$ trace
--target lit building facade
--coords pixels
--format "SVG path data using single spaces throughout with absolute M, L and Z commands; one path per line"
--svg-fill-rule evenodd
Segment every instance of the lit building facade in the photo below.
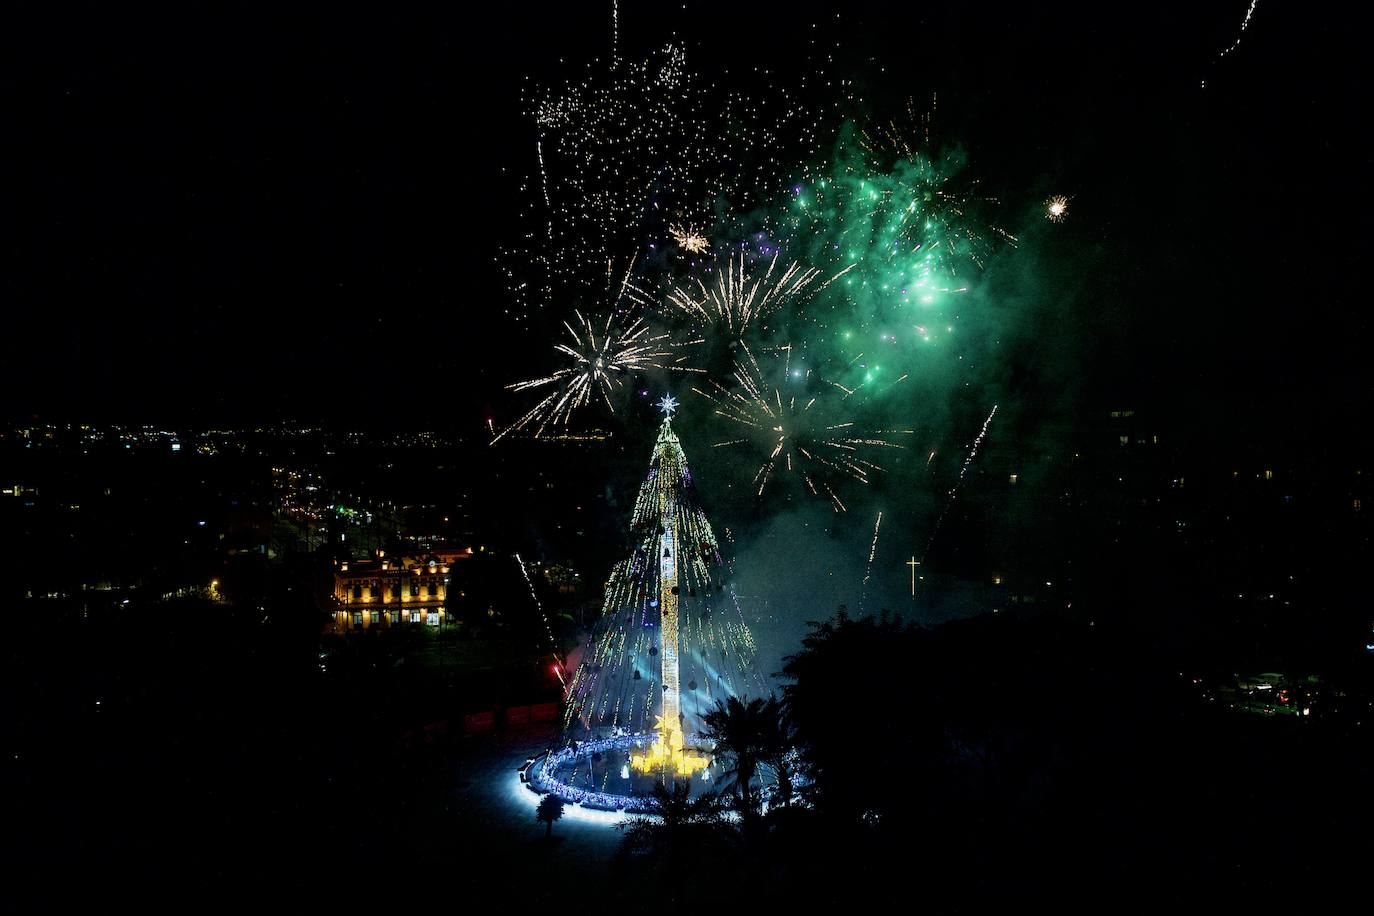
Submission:
M 441 627 L 447 614 L 446 606 L 453 564 L 471 558 L 471 549 L 458 551 L 434 551 L 419 557 L 388 558 L 381 550 L 376 557 L 364 561 L 340 560 L 336 562 L 334 576 L 335 628 L 338 632 L 390 627 L 407 624 Z

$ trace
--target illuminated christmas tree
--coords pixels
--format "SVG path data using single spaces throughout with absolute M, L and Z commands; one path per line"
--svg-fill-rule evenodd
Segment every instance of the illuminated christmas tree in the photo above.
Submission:
M 634 768 L 646 771 L 666 768 L 684 776 L 706 765 L 706 759 L 691 752 L 692 736 L 702 730 L 702 719 L 716 702 L 729 696 L 760 695 L 766 692 L 755 668 L 755 644 L 727 578 L 729 572 L 700 502 L 681 446 L 670 422 L 676 403 L 669 395 L 658 404 L 665 415 L 631 518 L 632 555 L 616 564 L 608 580 L 601 621 L 569 687 L 565 727 L 600 736 L 616 732 L 659 736 L 647 753 L 634 757 Z

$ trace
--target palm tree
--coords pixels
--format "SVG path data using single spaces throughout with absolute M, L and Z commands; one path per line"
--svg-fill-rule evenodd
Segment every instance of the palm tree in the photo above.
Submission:
M 625 833 L 626 845 L 633 848 L 660 845 L 670 845 L 691 828 L 703 826 L 719 826 L 721 822 L 719 801 L 714 794 L 706 793 L 691 797 L 691 780 L 675 781 L 671 790 L 660 780 L 655 783 L 652 796 L 657 802 L 654 817 L 641 816 L 632 818 L 618 825 Z
M 774 797 L 783 808 L 789 806 L 794 796 L 794 772 L 796 767 L 791 729 L 786 717 L 784 705 L 776 698 L 770 698 L 765 705 L 762 741 L 762 760 L 773 770 L 776 786 Z
M 758 813 L 753 781 L 760 761 L 769 756 L 772 749 L 780 740 L 780 706 L 776 700 L 759 698 L 743 701 L 733 696 L 719 702 L 704 718 L 706 737 L 714 742 L 716 754 L 731 762 L 727 773 L 731 775 L 741 817 L 748 821 Z
M 683 874 L 718 874 L 734 860 L 736 834 L 724 817 L 718 798 L 709 792 L 692 798 L 690 780 L 674 781 L 671 790 L 661 780 L 654 786 L 653 797 L 657 803 L 655 814 L 632 817 L 616 825 L 625 833 L 618 860 L 624 866 L 633 862 L 633 872 L 642 878 L 646 875 L 664 879 L 678 878 Z
M 535 814 L 536 821 L 546 823 L 546 839 L 551 838 L 552 824 L 563 816 L 565 805 L 564 800 L 555 795 L 549 794 L 540 801 Z

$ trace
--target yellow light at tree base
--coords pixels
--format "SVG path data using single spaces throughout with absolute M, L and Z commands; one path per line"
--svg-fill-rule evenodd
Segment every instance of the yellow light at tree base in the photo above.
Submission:
M 649 773 L 671 771 L 675 776 L 688 777 L 710 765 L 710 758 L 685 747 L 683 737 L 680 730 L 668 727 L 660 717 L 658 725 L 660 733 L 653 743 L 643 754 L 631 754 L 631 767 L 638 772 Z

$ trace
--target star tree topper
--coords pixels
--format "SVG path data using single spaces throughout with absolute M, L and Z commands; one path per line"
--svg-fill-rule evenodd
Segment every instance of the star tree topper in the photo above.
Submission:
M 679 405 L 675 398 L 670 394 L 665 394 L 657 403 L 657 408 L 664 413 L 665 418 L 671 418 Z

